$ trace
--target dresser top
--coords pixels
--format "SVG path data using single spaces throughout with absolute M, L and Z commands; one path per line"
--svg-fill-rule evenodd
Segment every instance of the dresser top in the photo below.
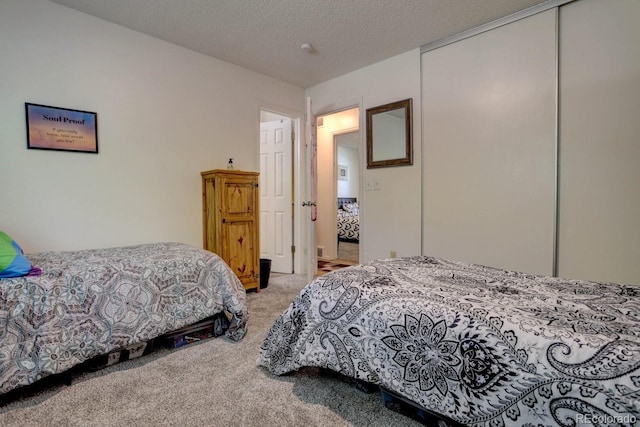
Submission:
M 212 170 L 206 171 L 201 172 L 201 176 L 218 174 L 220 175 L 224 174 L 233 175 L 237 175 L 258 176 L 260 172 L 249 171 L 245 171 L 233 169 L 232 170 L 228 169 L 216 169 Z

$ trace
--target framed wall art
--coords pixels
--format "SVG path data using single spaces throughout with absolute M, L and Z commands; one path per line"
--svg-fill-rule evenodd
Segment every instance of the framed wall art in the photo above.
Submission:
M 348 166 L 346 165 L 338 165 L 337 172 L 337 179 L 341 181 L 347 181 L 348 179 Z
M 27 134 L 27 148 L 91 153 L 98 154 L 97 117 L 98 113 L 29 103 L 25 103 Z

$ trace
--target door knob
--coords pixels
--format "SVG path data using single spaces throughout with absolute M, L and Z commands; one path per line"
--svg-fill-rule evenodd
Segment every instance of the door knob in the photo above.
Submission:
M 303 202 L 302 205 L 303 207 L 312 206 L 316 206 L 316 202 L 306 201 L 307 202 Z

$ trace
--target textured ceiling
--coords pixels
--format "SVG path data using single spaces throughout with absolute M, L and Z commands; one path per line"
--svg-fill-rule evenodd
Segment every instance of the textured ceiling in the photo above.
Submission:
M 298 86 L 305 88 L 396 55 L 478 26 L 542 2 L 544 0 L 107 0 L 51 0 L 57 3 L 175 44 L 255 71 Z M 299 47 L 304 43 L 311 43 L 314 49 L 307 53 Z

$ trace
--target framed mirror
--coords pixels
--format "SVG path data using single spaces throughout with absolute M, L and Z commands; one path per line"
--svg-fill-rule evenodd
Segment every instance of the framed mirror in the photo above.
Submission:
M 367 109 L 366 116 L 367 168 L 373 168 L 408 165 L 412 165 L 412 98 L 407 99 Z

